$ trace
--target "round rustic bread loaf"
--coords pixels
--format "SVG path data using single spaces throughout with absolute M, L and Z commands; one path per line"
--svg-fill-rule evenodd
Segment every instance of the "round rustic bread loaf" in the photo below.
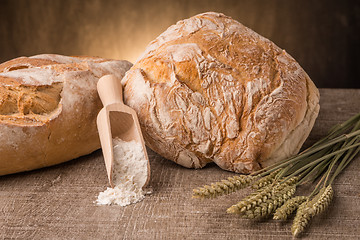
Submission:
M 229 17 L 211 12 L 198 15 L 182 21 L 170 27 L 156 39 L 150 43 L 143 54 L 126 74 L 123 79 L 125 103 L 136 110 L 142 127 L 146 144 L 157 153 L 186 167 L 193 168 L 200 168 L 212 161 L 224 169 L 241 173 L 248 173 L 298 152 L 310 131 L 319 112 L 319 92 L 306 73 L 292 57 L 269 40 L 263 37 Z
M 44 54 L 31 57 L 22 57 L 11 60 L 0 65 L 0 175 L 35 169 L 61 163 L 90 153 L 100 148 L 100 144 L 96 124 L 96 117 L 102 105 L 97 93 L 96 85 L 99 78 L 107 74 L 113 74 L 121 79 L 127 70 L 131 67 L 131 63 L 124 61 L 118 61 L 92 57 L 72 57 L 50 54 Z

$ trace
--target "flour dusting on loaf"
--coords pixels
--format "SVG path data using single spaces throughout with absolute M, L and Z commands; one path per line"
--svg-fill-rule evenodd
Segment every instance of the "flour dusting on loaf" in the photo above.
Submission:
M 213 161 L 224 169 L 241 173 L 249 173 L 280 159 L 297 153 L 311 130 L 319 110 L 319 92 L 307 74 L 290 55 L 270 41 L 234 20 L 222 14 L 209 12 L 180 21 L 169 28 L 153 41 L 149 45 L 123 79 L 125 103 L 136 110 L 144 133 L 146 144 L 157 153 L 186 167 L 200 168 Z

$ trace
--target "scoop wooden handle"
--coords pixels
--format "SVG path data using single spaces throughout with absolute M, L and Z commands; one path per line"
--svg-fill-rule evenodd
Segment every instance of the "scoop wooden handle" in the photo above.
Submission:
M 105 75 L 98 80 L 97 87 L 98 93 L 102 102 L 104 107 L 113 103 L 123 103 L 122 88 L 122 86 L 120 80 L 113 75 Z

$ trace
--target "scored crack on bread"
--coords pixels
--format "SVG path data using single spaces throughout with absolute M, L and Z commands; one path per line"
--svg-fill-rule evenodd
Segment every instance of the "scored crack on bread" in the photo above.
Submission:
M 122 80 L 124 87 L 124 101 L 137 112 L 147 146 L 164 157 L 188 168 L 200 168 L 212 161 L 224 169 L 241 173 L 250 173 L 278 160 L 297 153 L 310 132 L 319 111 L 319 92 L 307 74 L 290 55 L 270 41 L 234 20 L 222 14 L 209 12 L 183 20 L 170 27 L 150 44 Z
M 112 60 L 94 57 L 73 57 L 51 54 L 42 54 L 37 56 L 17 58 L 0 64 L 0 155 L 0 175 L 2 175 L 35 169 L 61 163 L 90 153 L 100 148 L 100 143 L 96 126 L 96 117 L 102 105 L 97 93 L 96 85 L 99 78 L 107 74 L 112 74 L 121 79 L 132 64 L 127 61 Z

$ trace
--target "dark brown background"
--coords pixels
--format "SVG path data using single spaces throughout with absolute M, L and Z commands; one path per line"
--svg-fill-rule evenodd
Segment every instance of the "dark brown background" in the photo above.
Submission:
M 171 1 L 162 0 L 152 1 L 140 0 L 136 1 L 96 0 L 0 0 L 0 62 L 20 56 L 27 56 L 42 53 L 55 53 L 69 55 L 94 55 L 108 58 L 125 59 L 134 62 L 149 42 L 171 25 L 177 21 L 205 11 L 215 11 L 225 13 L 273 41 L 292 55 L 305 69 L 319 88 L 360 88 L 359 52 L 360 6 L 360 1 L 322 1 L 281 0 L 273 1 L 248 0 L 230 1 L 181 0 Z

